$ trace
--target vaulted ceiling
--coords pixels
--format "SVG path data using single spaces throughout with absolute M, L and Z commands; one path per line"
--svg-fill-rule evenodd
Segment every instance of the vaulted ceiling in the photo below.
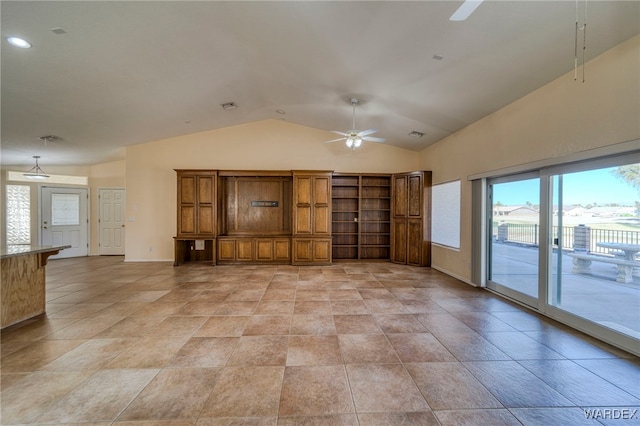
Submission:
M 352 117 L 351 98 L 357 96 L 356 128 L 378 128 L 377 136 L 386 138 L 386 144 L 417 151 L 449 135 L 574 69 L 576 7 L 581 28 L 587 6 L 587 60 L 640 32 L 640 1 L 485 1 L 466 21 L 454 22 L 448 19 L 463 2 L 452 1 L 268 1 L 264 2 L 180 1 L 80 1 L 3 1 L 1 6 L 2 164 L 29 164 L 33 155 L 41 155 L 45 164 L 86 165 L 124 158 L 124 146 L 271 118 L 326 130 L 350 130 Z M 29 49 L 16 49 L 4 39 L 13 35 L 27 39 L 34 45 Z M 57 135 L 63 140 L 46 144 L 37 138 L 47 135 Z M 234 101 L 238 108 L 224 111 L 221 104 Z M 409 135 L 413 130 L 424 134 L 420 139 Z M 584 34 L 579 32 L 580 48 Z

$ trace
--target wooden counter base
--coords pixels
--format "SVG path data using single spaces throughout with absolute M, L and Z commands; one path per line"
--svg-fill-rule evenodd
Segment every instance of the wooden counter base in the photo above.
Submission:
M 45 267 L 49 256 L 57 254 L 61 248 L 51 248 L 53 249 L 3 257 L 1 261 L 1 297 L 0 328 L 4 328 L 45 312 L 46 299 L 45 294 Z

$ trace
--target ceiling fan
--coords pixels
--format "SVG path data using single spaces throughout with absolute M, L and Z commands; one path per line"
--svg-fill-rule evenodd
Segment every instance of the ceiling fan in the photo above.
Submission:
M 386 139 L 377 137 L 369 136 L 370 135 L 377 132 L 377 129 L 369 129 L 360 131 L 355 128 L 355 107 L 359 104 L 359 100 L 356 98 L 351 98 L 351 104 L 353 108 L 353 114 L 352 129 L 346 132 L 332 131 L 332 132 L 340 135 L 343 137 L 325 142 L 326 143 L 330 143 L 344 140 L 347 147 L 353 149 L 360 147 L 363 141 L 367 141 L 383 143 Z

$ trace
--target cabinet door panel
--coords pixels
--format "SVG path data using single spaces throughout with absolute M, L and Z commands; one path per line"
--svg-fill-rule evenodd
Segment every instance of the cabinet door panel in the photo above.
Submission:
M 403 218 L 394 218 L 392 226 L 393 227 L 392 231 L 393 239 L 391 249 L 391 261 L 398 263 L 405 264 L 407 260 L 407 220 Z
M 413 175 L 408 177 L 408 216 L 413 217 L 422 217 L 422 197 L 423 189 L 422 180 L 422 175 Z
M 180 228 L 179 233 L 184 234 L 190 234 L 195 233 L 195 229 L 196 217 L 195 210 L 194 206 L 181 206 L 181 215 Z
M 218 240 L 218 256 L 219 260 L 224 261 L 231 261 L 235 260 L 235 240 Z
M 316 240 L 312 242 L 313 248 L 313 261 L 318 262 L 331 262 L 331 240 Z
M 287 240 L 282 240 L 275 240 L 274 245 L 275 256 L 275 260 L 285 260 L 290 261 L 290 240 L 286 239 Z
M 393 215 L 397 217 L 405 217 L 407 214 L 407 183 L 406 176 L 393 176 Z
M 273 249 L 273 240 L 269 239 L 256 239 L 255 242 L 256 260 L 263 261 L 267 261 L 274 260 Z
M 203 234 L 214 234 L 214 207 L 210 205 L 208 206 L 204 206 L 200 205 L 198 212 L 198 233 Z
M 314 180 L 314 202 L 316 205 L 321 204 L 329 205 L 331 181 L 330 178 L 316 177 Z
M 180 178 L 180 203 L 195 203 L 196 197 L 196 184 L 195 180 L 196 180 L 194 176 L 184 176 Z
M 422 260 L 423 230 L 422 219 L 409 219 L 407 229 L 407 264 L 413 265 L 422 266 Z
M 198 177 L 198 201 L 201 203 L 213 203 L 214 199 L 214 178 L 209 176 L 205 177 Z
M 253 260 L 252 245 L 252 240 L 248 239 L 237 239 L 236 242 L 236 260 L 241 261 L 249 261 Z
M 311 206 L 296 206 L 296 232 L 299 234 L 311 234 L 312 230 L 311 223 Z
M 299 240 L 295 239 L 297 240 L 293 240 L 293 258 L 294 262 L 310 262 L 312 259 L 312 244 L 311 240 Z
M 314 212 L 314 234 L 330 234 L 330 223 L 329 216 L 330 218 L 329 210 L 329 206 L 316 206 Z
M 295 203 L 300 204 L 310 204 L 312 196 L 311 193 L 311 177 L 297 177 L 297 187 Z

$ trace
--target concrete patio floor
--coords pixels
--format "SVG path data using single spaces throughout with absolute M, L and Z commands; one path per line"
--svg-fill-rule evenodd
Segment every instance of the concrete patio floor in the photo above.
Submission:
M 592 262 L 590 274 L 573 274 L 572 258 L 565 254 L 560 259 L 554 250 L 553 263 L 553 283 L 549 293 L 560 296 L 554 306 L 581 317 L 640 339 L 640 277 L 634 276 L 632 283 L 623 284 L 616 281 L 617 269 L 614 265 L 604 263 Z M 529 295 L 536 298 L 538 285 L 538 248 L 500 243 L 492 243 L 493 261 L 491 275 L 492 281 Z M 558 259 L 562 262 L 562 272 L 558 281 L 557 266 Z M 556 291 L 555 284 L 559 281 L 560 292 Z

